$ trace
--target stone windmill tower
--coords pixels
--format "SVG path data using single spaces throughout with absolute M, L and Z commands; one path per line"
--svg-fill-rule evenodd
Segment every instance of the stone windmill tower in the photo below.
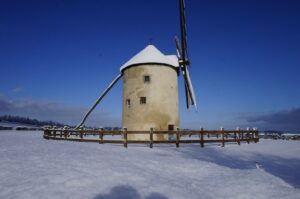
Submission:
M 175 128 L 179 128 L 178 94 L 178 79 L 179 65 L 177 55 L 163 55 L 154 45 L 149 45 L 141 51 L 121 67 L 121 72 L 123 75 L 123 103 L 122 126 L 127 128 L 128 131 L 149 131 L 151 127 L 155 130 L 175 130 Z M 129 135 L 128 138 L 135 137 L 132 139 L 149 139 L 147 135 Z M 164 139 L 162 135 L 155 135 L 153 139 Z
M 196 100 L 189 73 L 189 63 L 187 48 L 184 0 L 179 0 L 181 39 L 175 38 L 177 55 L 165 55 L 158 50 L 155 46 L 149 45 L 133 57 L 120 68 L 121 73 L 117 76 L 97 100 L 84 117 L 82 121 L 78 124 L 76 128 L 81 127 L 89 115 L 119 79 L 124 76 L 123 85 L 123 103 L 122 126 L 124 129 L 126 127 L 128 131 L 148 131 L 152 128 L 159 131 L 166 130 L 174 130 L 179 127 L 178 94 L 178 77 L 181 70 L 184 80 L 186 100 L 186 105 L 188 110 L 192 104 L 196 107 Z M 135 134 L 128 136 L 128 139 L 139 140 L 150 139 L 142 135 Z M 154 136 L 154 140 L 166 140 L 167 136 L 158 135 Z

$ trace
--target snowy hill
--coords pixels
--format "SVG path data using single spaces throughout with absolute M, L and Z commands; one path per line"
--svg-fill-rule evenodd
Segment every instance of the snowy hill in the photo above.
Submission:
M 41 135 L 34 132 L 23 133 L 12 131 L 1 131 L 0 136 L 0 198 L 64 198 L 117 199 L 196 199 L 203 198 L 207 199 L 224 198 L 247 198 L 251 199 L 280 198 L 296 199 L 300 198 L 300 141 L 272 140 L 262 140 L 257 144 L 227 145 L 223 148 L 217 145 L 206 146 L 202 148 L 198 145 L 183 145 L 179 149 L 172 145 L 166 145 L 154 146 L 153 150 L 143 145 L 130 145 L 127 149 L 119 145 L 84 143 L 44 140 Z

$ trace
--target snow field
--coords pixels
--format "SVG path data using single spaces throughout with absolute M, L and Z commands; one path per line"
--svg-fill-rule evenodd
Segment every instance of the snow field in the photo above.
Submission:
M 300 198 L 300 142 L 295 141 L 269 140 L 262 140 L 256 144 L 228 144 L 223 148 L 217 145 L 206 145 L 203 149 L 198 145 L 181 145 L 180 149 L 172 145 L 156 145 L 151 149 L 145 145 L 129 145 L 127 149 L 120 145 L 72 142 L 48 140 L 42 139 L 42 132 L 30 132 L 0 131 L 0 198 L 73 198 L 110 199 L 114 198 L 131 199 L 177 199 L 222 198 Z M 262 166 L 259 170 L 256 166 L 257 163 Z

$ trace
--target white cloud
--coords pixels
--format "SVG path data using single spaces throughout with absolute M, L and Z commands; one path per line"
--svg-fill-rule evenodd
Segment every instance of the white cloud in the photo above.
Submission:
M 12 91 L 13 93 L 17 93 L 25 91 L 24 90 L 24 88 L 20 87 L 15 87 L 17 88 L 13 88 Z
M 250 113 L 240 116 L 244 119 L 250 124 L 255 125 L 263 129 L 268 130 L 276 130 L 300 132 L 300 108 L 292 108 L 294 109 L 287 110 L 283 110 L 275 112 L 265 113 L 258 113 L 254 114 L 254 113 L 250 114 Z
M 56 122 L 65 123 L 72 125 L 75 125 L 79 123 L 84 115 L 88 109 L 88 107 L 76 107 L 67 105 L 63 103 L 53 102 L 43 102 L 31 100 L 25 100 L 13 101 L 8 99 L 3 95 L 0 94 L 0 115 L 8 115 L 6 114 L 19 116 L 30 117 L 35 118 L 41 120 L 51 120 Z M 121 121 L 120 116 L 116 116 L 109 113 L 107 113 L 96 111 L 91 114 L 86 123 L 86 125 L 99 126 L 120 126 Z

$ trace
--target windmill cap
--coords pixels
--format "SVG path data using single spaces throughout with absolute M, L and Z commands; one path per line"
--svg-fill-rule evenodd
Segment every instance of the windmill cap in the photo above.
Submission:
M 150 64 L 157 64 L 164 65 L 172 67 L 176 69 L 179 67 L 178 59 L 176 55 L 165 55 L 161 52 L 153 45 L 152 44 L 147 46 L 123 65 L 121 66 L 120 71 L 122 72 L 126 69 L 130 67 L 141 65 Z

